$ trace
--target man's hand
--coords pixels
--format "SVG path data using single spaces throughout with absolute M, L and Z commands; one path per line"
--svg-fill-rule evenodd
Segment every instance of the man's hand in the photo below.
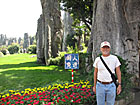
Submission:
M 117 88 L 117 94 L 118 96 L 121 92 L 121 86 L 120 84 Z
M 93 91 L 96 95 L 96 86 L 93 87 Z

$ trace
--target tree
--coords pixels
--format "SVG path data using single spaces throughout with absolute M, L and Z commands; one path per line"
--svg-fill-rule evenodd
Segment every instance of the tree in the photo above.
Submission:
M 79 20 L 83 22 L 87 27 L 90 31 L 91 29 L 92 21 L 93 7 L 93 0 L 59 0 L 62 4 L 62 5 L 61 9 L 65 11 L 68 11 L 70 13 L 74 20 L 78 19 Z

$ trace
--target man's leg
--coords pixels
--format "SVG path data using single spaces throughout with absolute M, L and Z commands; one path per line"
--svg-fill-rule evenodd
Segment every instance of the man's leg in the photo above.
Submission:
M 97 105 L 105 105 L 105 89 L 104 85 L 98 82 L 97 81 L 96 88 L 96 95 Z
M 114 83 L 110 83 L 112 84 L 107 85 L 106 95 L 106 99 L 107 105 L 114 105 L 115 103 L 116 91 L 116 87 Z

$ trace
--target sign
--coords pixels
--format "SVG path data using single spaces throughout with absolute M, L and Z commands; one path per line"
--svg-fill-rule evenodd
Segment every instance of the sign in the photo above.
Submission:
M 77 54 L 65 54 L 65 69 L 79 69 L 79 55 Z

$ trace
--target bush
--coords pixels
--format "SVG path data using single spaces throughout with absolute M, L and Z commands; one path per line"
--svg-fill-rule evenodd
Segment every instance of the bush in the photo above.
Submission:
M 7 49 L 4 49 L 0 51 L 5 55 L 9 54 L 9 51 Z
M 49 64 L 49 65 L 53 65 L 64 66 L 64 55 L 67 53 L 65 52 L 59 52 L 59 53 L 58 57 L 52 58 L 51 58 L 48 60 Z
M 36 48 L 37 50 L 36 45 L 30 45 L 27 50 L 30 54 L 36 54 Z
M 9 53 L 12 54 L 20 52 L 19 51 L 19 45 L 17 44 L 13 44 L 9 46 L 8 49 Z
M 6 49 L 4 49 L 0 51 L 5 55 L 6 55 L 6 51 L 7 53 Z

